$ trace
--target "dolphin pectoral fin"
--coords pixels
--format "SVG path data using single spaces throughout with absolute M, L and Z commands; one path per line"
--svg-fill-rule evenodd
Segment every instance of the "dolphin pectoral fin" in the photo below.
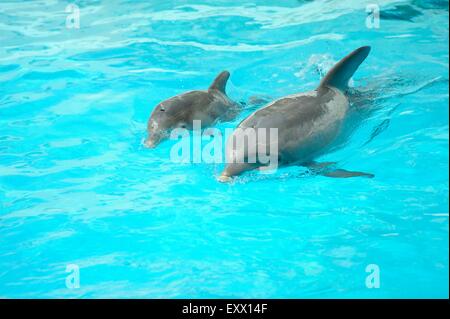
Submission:
M 335 169 L 337 170 L 326 171 L 321 173 L 321 175 L 329 177 L 338 178 L 362 177 L 373 178 L 374 174 L 362 172 L 354 171 L 349 171 L 342 169 Z
M 309 162 L 309 163 L 302 165 L 305 166 L 312 171 L 315 172 L 322 170 L 328 167 L 332 166 L 336 164 L 336 162 Z
M 333 168 L 336 162 L 310 162 L 302 165 L 307 167 L 312 173 L 329 177 L 339 178 L 362 177 L 373 178 L 374 176 L 373 174 L 369 173 L 354 171 L 348 171 L 343 169 Z
M 225 89 L 226 91 L 226 84 L 230 76 L 230 73 L 227 71 L 222 71 L 215 79 L 211 85 L 210 86 L 208 90 L 217 90 L 223 93 L 224 94 L 226 94 Z

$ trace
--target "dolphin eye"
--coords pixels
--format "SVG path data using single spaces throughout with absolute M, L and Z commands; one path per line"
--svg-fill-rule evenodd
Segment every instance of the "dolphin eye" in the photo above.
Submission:
M 162 106 L 160 106 L 160 111 L 163 112 L 165 111 L 165 108 Z

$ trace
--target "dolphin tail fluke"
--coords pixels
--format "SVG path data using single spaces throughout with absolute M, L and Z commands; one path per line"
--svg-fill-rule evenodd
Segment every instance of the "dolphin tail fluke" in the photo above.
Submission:
M 230 76 L 230 73 L 227 71 L 222 71 L 215 79 L 211 85 L 210 84 L 209 90 L 217 90 L 225 94 L 226 94 L 225 89 L 226 91 L 226 84 Z
M 326 75 L 322 80 L 319 87 L 331 86 L 343 91 L 347 89 L 349 80 L 353 75 L 356 71 L 361 63 L 365 60 L 368 55 L 370 51 L 370 46 L 364 46 L 355 50 L 339 61 Z

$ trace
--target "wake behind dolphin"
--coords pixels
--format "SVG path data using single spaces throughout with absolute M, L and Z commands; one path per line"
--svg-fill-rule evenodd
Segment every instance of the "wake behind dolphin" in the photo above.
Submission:
M 355 50 L 340 61 L 331 69 L 323 79 L 317 89 L 312 91 L 288 96 L 278 99 L 252 114 L 242 121 L 230 138 L 235 140 L 245 138 L 245 129 L 267 129 L 274 128 L 278 129 L 278 166 L 297 165 L 306 166 L 316 173 L 331 177 L 350 177 L 359 176 L 374 177 L 371 173 L 355 172 L 334 168 L 334 162 L 316 163 L 315 159 L 343 144 L 348 136 L 345 131 L 346 122 L 349 112 L 349 101 L 346 95 L 349 80 L 369 54 L 371 48 L 367 46 Z M 257 158 L 257 148 L 270 149 L 270 140 L 258 140 L 253 147 L 241 142 L 237 148 L 234 143 L 228 143 L 226 151 L 228 159 L 228 163 L 218 180 L 223 182 L 230 181 L 231 177 L 239 175 L 246 171 L 263 167 L 267 164 L 257 161 L 248 161 L 249 158 Z M 245 161 L 235 161 L 237 157 Z

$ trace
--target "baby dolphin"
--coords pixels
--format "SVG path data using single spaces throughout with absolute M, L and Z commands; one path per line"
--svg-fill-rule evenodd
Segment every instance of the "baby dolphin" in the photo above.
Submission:
M 226 94 L 225 88 L 230 75 L 229 71 L 222 71 L 215 79 L 207 90 L 200 90 L 190 91 L 170 98 L 158 104 L 152 112 L 147 125 L 148 136 L 144 144 L 150 148 L 154 148 L 163 140 L 168 138 L 172 129 L 181 128 L 193 130 L 193 120 L 200 120 L 202 127 L 207 127 L 219 120 L 224 121 L 232 120 L 239 112 L 238 104 L 229 99 Z
M 236 139 L 242 138 L 242 133 L 247 129 L 261 129 L 267 131 L 271 128 L 276 128 L 278 132 L 277 149 L 278 166 L 298 165 L 307 167 L 313 172 L 331 177 L 347 177 L 360 176 L 373 177 L 372 173 L 354 172 L 333 168 L 334 162 L 318 163 L 313 160 L 344 143 L 348 136 L 345 127 L 349 112 L 349 100 L 345 94 L 348 87 L 348 82 L 359 66 L 367 58 L 371 47 L 365 46 L 355 50 L 340 61 L 329 71 L 315 90 L 283 97 L 270 103 L 250 115 L 242 121 L 230 137 Z M 239 175 L 243 172 L 264 167 L 268 165 L 259 161 L 256 153 L 260 154 L 261 146 L 265 155 L 270 146 L 271 141 L 266 138 L 262 139 L 258 137 L 254 146 L 250 148 L 249 143 L 228 143 L 226 148 L 227 164 L 218 180 L 222 182 L 230 181 L 231 177 Z M 249 162 L 248 158 L 257 159 Z M 243 160 L 236 161 L 236 157 Z

